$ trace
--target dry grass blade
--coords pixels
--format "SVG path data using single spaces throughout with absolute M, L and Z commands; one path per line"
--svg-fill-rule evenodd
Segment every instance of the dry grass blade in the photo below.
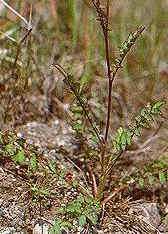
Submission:
M 31 21 L 28 22 L 23 16 L 14 9 L 7 3 L 3 0 L 0 0 L 5 7 L 6 7 L 13 13 L 17 16 L 26 24 L 28 31 L 32 28 Z M 31 16 L 31 12 L 30 15 Z M 29 18 L 31 19 L 31 17 Z

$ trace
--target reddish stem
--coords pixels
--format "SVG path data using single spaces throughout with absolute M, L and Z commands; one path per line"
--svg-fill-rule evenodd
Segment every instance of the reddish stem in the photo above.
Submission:
M 109 83 L 108 94 L 108 102 L 107 119 L 106 126 L 105 136 L 104 138 L 106 143 L 108 137 L 108 133 L 110 124 L 111 108 L 111 99 L 112 87 L 113 79 L 111 79 L 111 75 L 110 62 L 110 58 L 109 41 L 108 33 L 109 31 L 108 27 L 109 23 L 109 0 L 107 1 L 106 10 L 106 28 L 104 32 L 105 44 L 106 55 L 106 59 L 108 74 Z

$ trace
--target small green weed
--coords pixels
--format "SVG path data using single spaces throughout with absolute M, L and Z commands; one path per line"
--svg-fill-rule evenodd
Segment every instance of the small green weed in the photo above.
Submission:
M 32 146 L 27 144 L 25 139 L 22 137 L 18 136 L 16 132 L 5 131 L 0 133 L 1 134 L 0 143 L 1 153 L 3 153 L 4 158 L 11 158 L 12 161 L 17 164 L 23 164 L 26 162 L 30 171 L 32 171 L 36 169 L 37 165 L 36 157 L 37 153 L 36 149 Z M 36 153 L 33 152 L 35 151 Z
M 63 219 L 58 218 L 57 220 L 56 218 L 54 225 L 50 228 L 48 229 L 49 233 L 53 234 L 58 233 L 56 234 L 61 234 L 63 229 L 68 227 L 69 228 L 73 228 L 73 226 L 70 222 L 62 220 Z
M 86 79 L 80 83 L 76 81 L 72 75 L 65 72 L 65 71 L 59 64 L 53 65 L 63 74 L 65 82 L 73 93 L 77 100 L 75 108 L 71 108 L 75 114 L 74 117 L 77 115 L 76 119 L 74 118 L 74 124 L 72 124 L 72 128 L 76 131 L 78 135 L 82 136 L 85 140 L 88 134 L 92 136 L 91 139 L 96 141 L 98 145 L 99 151 L 97 157 L 101 166 L 101 171 L 99 177 L 99 181 L 98 185 L 94 184 L 95 187 L 93 197 L 101 200 L 103 198 L 105 186 L 107 179 L 112 172 L 112 170 L 116 163 L 123 153 L 131 143 L 132 136 L 140 137 L 140 128 L 150 128 L 150 122 L 153 121 L 153 116 L 161 115 L 160 107 L 165 103 L 162 101 L 152 104 L 148 103 L 145 108 L 142 109 L 140 114 L 135 119 L 135 124 L 126 130 L 124 130 L 121 126 L 118 130 L 115 139 L 110 143 L 111 147 L 109 150 L 109 145 L 108 140 L 110 125 L 111 115 L 112 93 L 112 89 L 114 80 L 118 71 L 122 68 L 122 64 L 125 58 L 136 41 L 142 33 L 146 27 L 141 26 L 134 32 L 130 34 L 125 42 L 123 42 L 119 48 L 119 57 L 114 59 L 114 63 L 111 65 L 110 57 L 109 40 L 109 1 L 107 2 L 106 7 L 106 13 L 100 4 L 100 1 L 96 1 L 92 0 L 93 5 L 96 9 L 98 16 L 98 20 L 102 29 L 105 44 L 106 54 L 107 71 L 109 83 L 108 92 L 108 99 L 106 121 L 106 125 L 104 137 L 103 138 L 101 132 L 93 122 L 89 109 L 87 102 L 87 98 L 84 91 L 85 89 L 85 85 L 87 85 L 88 79 Z M 86 135 L 84 132 L 83 117 L 84 115 L 90 125 L 86 131 L 85 129 Z M 107 153 L 110 151 L 112 153 Z
M 128 177 L 125 178 L 123 182 L 123 183 L 127 183 L 132 180 L 135 183 L 141 188 L 147 185 L 154 185 L 159 183 L 162 185 L 164 185 L 168 183 L 168 164 L 167 159 L 161 159 L 163 160 L 158 160 L 151 163 L 143 168 L 142 168 Z
M 94 122 L 89 110 L 85 89 L 88 83 L 88 78 L 84 77 L 81 82 L 77 82 L 73 76 L 65 71 L 60 65 L 54 64 L 55 68 L 59 70 L 64 77 L 65 82 L 73 93 L 76 98 L 76 103 L 72 106 L 72 111 L 74 114 L 74 123 L 72 123 L 72 127 L 81 139 L 88 139 L 87 136 L 91 136 L 90 138 L 98 147 L 89 146 L 88 143 L 87 153 L 88 157 L 93 164 L 95 163 L 93 158 L 96 158 L 101 169 L 98 175 L 98 183 L 96 183 L 94 173 L 91 173 L 92 187 L 92 197 L 101 203 L 100 207 L 109 199 L 104 196 L 106 183 L 111 174 L 116 163 L 122 155 L 132 143 L 132 139 L 134 136 L 139 137 L 141 136 L 141 129 L 149 129 L 155 117 L 162 114 L 160 110 L 165 103 L 164 101 L 160 101 L 153 104 L 147 103 L 140 113 L 135 119 L 135 123 L 133 124 L 127 129 L 120 127 L 117 132 L 113 140 L 109 140 L 109 133 L 111 117 L 112 91 L 114 79 L 119 70 L 122 69 L 122 65 L 125 58 L 134 44 L 141 35 L 145 28 L 144 26 L 140 26 L 135 32 L 130 33 L 127 39 L 119 47 L 119 56 L 111 63 L 109 43 L 109 1 L 106 2 L 105 11 L 99 1 L 91 0 L 96 10 L 98 16 L 98 20 L 103 33 L 105 46 L 106 56 L 107 71 L 109 84 L 108 89 L 108 95 L 106 115 L 106 125 L 104 137 Z M 75 200 L 67 205 L 67 206 L 60 209 L 65 214 L 78 219 L 79 225 L 84 225 L 88 219 L 95 226 L 97 219 L 92 220 L 92 216 L 88 216 L 88 210 L 93 209 L 93 203 L 91 207 L 86 198 L 82 197 L 78 200 Z M 162 183 L 166 181 L 163 173 L 159 171 L 159 179 Z M 88 128 L 84 127 L 84 119 L 88 121 Z M 153 183 L 153 177 L 149 176 L 149 183 Z M 139 177 L 139 184 L 143 185 L 143 179 Z M 92 157 L 91 151 L 94 155 Z M 99 212 L 95 210 L 98 214 Z
M 98 220 L 98 216 L 99 216 L 101 210 L 99 201 L 95 199 L 86 197 L 82 195 L 81 194 L 78 198 L 70 202 L 66 205 L 63 205 L 57 212 L 66 216 L 66 219 L 57 219 L 56 218 L 55 223 L 51 229 L 50 227 L 49 231 L 52 233 L 61 233 L 62 228 L 67 226 L 71 228 L 74 232 L 76 227 L 82 227 L 89 222 L 91 226 L 92 225 L 96 225 Z M 73 226 L 72 224 L 67 221 L 72 219 L 77 221 L 77 224 Z

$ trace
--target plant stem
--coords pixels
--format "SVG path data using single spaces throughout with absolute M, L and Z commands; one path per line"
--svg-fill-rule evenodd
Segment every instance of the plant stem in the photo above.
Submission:
M 106 10 L 106 30 L 104 31 L 105 45 L 106 55 L 106 59 L 108 75 L 109 82 L 108 97 L 108 105 L 107 116 L 106 127 L 105 136 L 104 138 L 106 143 L 108 137 L 108 133 L 110 124 L 111 108 L 111 98 L 112 88 L 112 84 L 113 80 L 111 78 L 110 60 L 110 56 L 109 43 L 109 32 L 108 34 L 109 30 L 108 28 L 109 22 L 109 0 L 107 1 Z
M 64 70 L 59 64 L 53 64 L 54 67 L 60 71 L 63 76 L 64 76 L 67 83 L 74 94 L 79 103 L 83 110 L 83 111 L 91 126 L 99 141 L 101 145 L 103 144 L 103 140 L 100 136 L 97 128 L 95 127 L 97 126 L 94 126 L 92 121 L 90 117 L 89 116 L 84 104 L 83 103 L 79 95 L 71 83 L 69 79 L 69 76 L 68 75 Z
M 103 173 L 100 178 L 98 186 L 97 194 L 97 198 L 98 200 L 102 200 L 103 199 L 104 191 L 105 184 L 107 177 L 106 173 Z

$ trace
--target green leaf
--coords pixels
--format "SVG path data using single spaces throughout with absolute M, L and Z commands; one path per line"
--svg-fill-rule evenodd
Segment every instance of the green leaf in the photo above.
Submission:
M 121 139 L 123 132 L 124 134 L 124 130 L 121 126 L 117 131 L 117 135 L 115 140 L 116 142 L 116 148 L 118 152 L 121 148 L 122 147 L 121 143 Z
M 144 107 L 141 111 L 141 116 L 145 117 L 147 113 L 147 111 Z
M 54 234 L 61 234 L 62 233 L 59 225 L 54 224 L 53 227 L 49 227 L 48 230 L 49 233 Z
M 152 121 L 153 120 L 152 115 L 151 115 L 149 110 L 151 109 L 149 105 L 148 107 L 150 109 L 146 110 L 144 107 L 141 111 L 141 116 L 148 120 L 148 121 Z M 148 105 L 150 104 L 146 104 Z
M 127 143 L 127 138 L 125 133 L 123 129 L 123 131 L 121 135 L 121 147 L 123 151 L 126 149 Z
M 154 168 L 158 168 L 162 169 L 168 166 L 168 163 L 167 162 L 163 160 L 158 160 L 160 161 L 155 162 L 153 165 Z
M 134 133 L 136 136 L 140 136 L 141 135 L 139 129 L 137 128 L 134 129 Z
M 52 162 L 49 162 L 48 167 L 49 165 L 49 169 L 53 172 L 55 172 L 56 168 L 56 163 Z
M 50 194 L 50 192 L 45 189 L 41 189 L 37 186 L 34 186 L 32 189 L 32 190 L 35 194 L 40 195 L 49 196 Z
M 82 124 L 78 123 L 77 123 L 73 125 L 72 128 L 73 130 L 77 131 L 81 131 L 83 128 Z
M 82 77 L 82 81 L 81 79 L 82 84 L 87 84 L 90 80 L 91 79 L 90 76 L 89 76 L 84 73 Z
M 129 130 L 126 131 L 127 144 L 130 145 L 131 145 L 131 137 L 133 136 L 133 132 Z
M 13 154 L 15 153 L 14 146 L 13 144 L 9 144 L 5 146 L 5 150 L 10 153 Z
M 62 220 L 61 225 L 60 223 L 61 228 L 64 227 L 72 227 L 72 224 L 70 222 Z
M 121 145 L 116 142 L 116 150 L 119 151 L 120 151 L 121 147 L 119 146 Z
M 124 131 L 124 130 L 121 126 L 118 130 L 119 135 L 121 136 Z
M 150 121 L 154 121 L 152 115 L 150 114 L 147 115 L 147 120 Z
M 72 203 L 68 205 L 67 204 L 66 210 L 67 212 L 72 213 L 81 213 L 82 212 L 82 208 L 81 203 L 77 202 L 74 202 Z
M 72 74 L 68 73 L 67 76 L 68 81 L 72 82 L 74 79 Z M 66 82 L 66 81 L 65 80 L 65 82 Z
M 155 184 L 154 183 L 154 176 L 150 175 L 148 178 L 148 183 L 151 185 Z
M 151 113 L 156 115 L 161 113 L 160 112 L 158 109 L 157 109 L 152 109 Z
M 39 187 L 34 185 L 34 187 L 30 189 L 34 192 L 37 193 L 39 192 Z
M 73 115 L 74 120 L 77 120 L 75 121 L 80 120 L 82 119 L 82 117 L 81 113 L 74 113 L 74 117 Z
M 61 229 L 60 225 L 62 221 L 62 220 L 58 218 L 59 219 L 56 219 L 54 224 L 53 227 L 52 226 L 49 230 L 49 232 L 56 234 L 61 234 Z
M 13 31 L 12 36 L 12 38 L 16 40 L 18 40 L 18 36 L 19 36 L 18 32 L 19 26 L 18 28 L 18 23 L 14 23 L 12 27 L 12 33 Z
M 79 218 L 79 226 L 84 226 L 85 225 L 87 220 L 85 215 L 81 215 Z
M 36 168 L 37 165 L 36 156 L 33 152 L 33 154 L 29 161 L 29 166 L 31 170 L 32 168 L 32 170 Z
M 65 175 L 64 171 L 62 171 L 58 174 L 59 178 L 60 179 L 64 179 Z
M 2 143 L 2 135 L 0 135 L 0 146 Z
M 149 121 L 153 121 L 152 115 L 150 114 L 148 114 L 143 117 Z
M 145 186 L 144 185 L 144 180 L 141 176 L 138 181 L 138 183 L 140 186 L 141 187 Z
M 101 210 L 100 201 L 95 199 L 94 202 L 94 207 L 97 213 L 99 213 Z
M 160 114 L 160 112 L 159 108 L 164 104 L 166 103 L 164 102 L 158 102 L 154 104 L 151 111 L 152 114 Z
M 84 198 L 86 203 L 88 204 L 92 204 L 93 203 L 93 199 L 91 198 L 86 197 Z
M 12 157 L 12 160 L 16 163 L 23 163 L 25 160 L 25 153 L 22 149 L 22 151 L 20 151 Z
M 88 209 L 88 214 L 87 212 L 86 217 L 95 225 L 96 225 L 98 220 L 98 216 L 97 216 L 95 211 L 91 210 L 90 213 Z
M 147 103 L 146 108 L 147 106 L 147 111 L 150 112 L 151 112 L 152 107 L 150 103 Z
M 163 184 L 164 184 L 166 180 L 163 172 L 161 170 L 158 175 L 159 177 L 160 182 Z
M 73 227 L 71 223 L 67 221 L 63 220 L 59 218 L 57 220 L 56 218 L 54 225 L 48 229 L 49 233 L 56 234 L 61 234 L 62 232 L 63 227 Z
M 117 67 L 120 63 L 120 60 L 116 58 L 114 61 L 114 63 Z M 122 54 L 123 53 L 122 48 L 120 52 Z
M 79 93 L 81 93 L 85 86 L 89 81 L 91 79 L 90 76 L 88 76 L 84 73 L 81 80 L 81 85 L 79 91 Z
M 71 109 L 73 113 L 76 113 L 74 114 L 79 113 L 81 114 L 83 112 L 82 107 L 77 105 L 73 105 Z
M 142 116 L 138 115 L 140 116 L 138 116 L 135 118 L 138 123 L 140 123 L 142 120 Z
M 118 134 L 117 134 L 116 138 L 116 142 L 119 146 L 121 141 L 121 136 Z
M 94 134 L 90 137 L 91 139 L 94 143 L 98 143 L 99 141 L 97 137 L 98 136 L 95 136 Z
M 153 107 L 151 108 L 154 109 L 158 109 L 163 105 L 166 103 L 162 101 L 160 102 L 155 103 Z
M 65 214 L 66 212 L 66 208 L 67 207 L 63 206 L 59 208 L 56 212 L 61 214 Z
M 142 122 L 139 124 L 143 127 L 148 129 L 149 127 L 150 129 L 150 125 L 146 122 Z
M 49 196 L 50 194 L 50 192 L 45 189 L 40 189 L 39 192 L 42 196 L 43 195 Z
M 127 41 L 130 42 L 134 39 L 133 33 L 130 33 L 128 37 Z

